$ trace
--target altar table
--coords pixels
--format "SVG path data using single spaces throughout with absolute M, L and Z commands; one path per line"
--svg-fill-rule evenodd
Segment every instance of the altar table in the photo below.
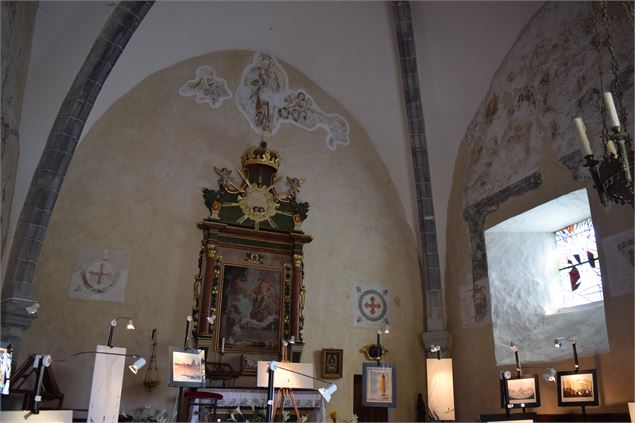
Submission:
M 198 388 L 198 391 L 207 391 L 222 394 L 224 398 L 216 403 L 219 410 L 233 410 L 240 406 L 242 413 L 251 413 L 251 407 L 262 408 L 266 408 L 267 388 L 231 388 L 215 387 L 213 388 Z M 324 399 L 318 391 L 313 389 L 294 389 L 293 392 L 299 409 L 306 410 L 311 410 L 309 421 L 316 422 L 325 422 L 325 410 Z M 294 408 L 288 397 L 285 403 L 285 408 Z M 278 392 L 274 392 L 274 400 L 277 393 Z M 294 417 L 294 412 L 290 414 Z

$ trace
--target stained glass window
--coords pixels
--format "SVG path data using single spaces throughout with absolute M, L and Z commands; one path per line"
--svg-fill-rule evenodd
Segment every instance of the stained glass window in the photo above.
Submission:
M 554 233 L 556 245 L 559 257 L 559 266 L 560 280 L 559 290 L 561 294 L 562 302 L 560 308 L 570 307 L 599 301 L 603 300 L 602 282 L 594 229 L 591 218 L 583 221 L 573 224 Z

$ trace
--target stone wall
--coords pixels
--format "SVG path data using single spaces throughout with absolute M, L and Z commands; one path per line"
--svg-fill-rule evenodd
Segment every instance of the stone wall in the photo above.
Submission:
M 591 213 L 600 247 L 604 238 L 633 229 L 632 208 L 614 205 L 604 209 L 600 204 L 584 169 L 580 168 L 582 157 L 572 119 L 581 113 L 590 131 L 594 150 L 601 153 L 598 70 L 593 42 L 592 3 L 582 2 L 550 3 L 544 5 L 526 26 L 496 73 L 490 87 L 466 134 L 455 163 L 454 179 L 448 211 L 447 294 L 449 329 L 453 336 L 455 388 L 458 420 L 474 420 L 479 414 L 499 412 L 498 373 L 501 368 L 496 366 L 488 293 L 489 287 L 484 230 L 511 217 L 572 191 L 586 187 L 591 201 Z M 626 412 L 626 402 L 633 397 L 633 319 L 619 316 L 633 316 L 633 296 L 632 291 L 605 299 L 606 321 L 611 351 L 582 359 L 582 367 L 599 369 L 600 406 L 588 412 Z M 632 27 L 623 19 L 613 22 L 616 50 L 622 67 L 621 81 L 625 91 L 624 106 L 629 113 L 633 108 L 633 46 Z M 539 413 L 564 413 L 572 410 L 556 407 L 555 386 L 546 384 L 541 380 L 542 406 Z M 544 360 L 533 372 L 542 373 L 547 366 L 567 371 L 572 368 L 571 359 L 556 362 Z M 621 4 L 611 4 L 612 15 L 625 14 Z M 615 87 L 611 77 L 604 85 Z M 629 118 L 629 128 L 633 128 L 632 112 Z M 604 74 L 611 76 L 605 61 Z M 572 334 L 584 340 L 584 333 Z
M 213 167 L 236 169 L 245 150 L 261 141 L 232 98 L 214 106 L 191 96 L 179 95 L 179 90 L 203 66 L 210 66 L 218 80 L 205 79 L 207 96 L 224 80 L 227 88 L 235 94 L 243 69 L 255 59 L 252 51 L 226 51 L 193 58 L 151 75 L 116 102 L 89 131 L 73 158 L 46 236 L 34 280 L 33 295 L 41 304 L 40 316 L 23 338 L 23 353 L 46 351 L 59 359 L 105 342 L 110 319 L 116 316 L 133 316 L 137 331 L 115 328 L 114 345 L 128 347 L 128 351 L 149 355 L 152 329 L 158 327 L 158 359 L 160 386 L 149 394 L 142 385 L 145 369 L 136 376 L 125 374 L 121 409 L 130 412 L 147 404 L 171 412 L 177 389 L 167 387 L 168 374 L 167 359 L 168 346 L 183 343 L 184 319 L 193 306 L 192 290 L 202 234 L 195 225 L 209 214 L 204 205 L 200 187 L 216 188 L 217 178 Z M 425 386 L 423 363 L 425 355 L 418 338 L 423 328 L 423 304 L 415 241 L 401 210 L 399 197 L 382 162 L 363 129 L 342 106 L 301 73 L 281 61 L 292 87 L 305 89 L 322 111 L 341 116 L 349 125 L 350 144 L 328 149 L 325 130 L 307 131 L 296 125 L 281 125 L 268 144 L 283 156 L 278 175 L 305 178 L 298 198 L 312 205 L 302 229 L 315 239 L 305 247 L 305 280 L 307 299 L 305 313 L 303 362 L 314 363 L 315 374 L 319 374 L 321 348 L 343 348 L 343 378 L 334 381 L 339 387 L 328 406 L 346 420 L 352 418 L 353 374 L 360 374 L 365 359 L 359 348 L 375 341 L 375 329 L 353 327 L 352 293 L 354 284 L 378 284 L 390 289 L 391 331 L 382 340 L 398 370 L 398 406 L 394 413 L 394 420 L 414 421 L 416 396 Z M 91 246 L 126 251 L 130 260 L 124 303 L 68 298 L 69 283 L 80 252 Z M 65 397 L 65 408 L 87 408 L 93 358 L 82 357 L 54 364 L 56 376 Z
M 0 215 L 0 222 L 2 237 L 0 246 L 4 263 L 5 243 L 8 231 L 9 219 L 15 185 L 15 180 L 18 163 L 19 151 L 19 126 L 24 92 L 31 49 L 31 43 L 35 21 L 37 2 L 3 1 L 1 5 L 2 33 L 1 60 L 2 89 L 1 102 L 1 137 L 2 141 L 1 166 L 1 199 L 2 209 Z

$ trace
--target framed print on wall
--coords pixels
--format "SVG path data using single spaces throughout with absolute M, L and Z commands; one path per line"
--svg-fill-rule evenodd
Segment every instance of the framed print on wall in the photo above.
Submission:
M 170 373 L 169 386 L 188 387 L 200 387 L 205 385 L 205 351 L 201 349 L 183 349 L 170 346 L 169 351 L 169 355 Z
M 557 381 L 558 407 L 578 406 L 595 406 L 599 405 L 597 378 L 596 368 L 595 369 L 581 370 L 577 372 L 573 371 L 561 371 L 557 372 L 556 383 Z
M 505 399 L 508 398 L 508 405 L 513 408 L 533 408 L 540 407 L 540 395 L 538 375 L 532 374 L 528 374 L 515 378 L 500 380 L 501 394 L 501 408 L 506 408 Z
M 321 378 L 330 378 L 334 379 L 342 377 L 343 359 L 343 349 L 322 349 L 321 356 L 321 361 L 322 365 L 321 370 Z
M 385 407 L 392 408 L 396 407 L 396 370 L 394 364 L 390 363 L 382 363 L 378 366 L 377 363 L 363 363 L 362 384 L 362 405 L 368 407 Z
M 243 354 L 241 357 L 241 375 L 257 375 L 257 364 L 260 359 L 258 355 L 250 354 Z
M 281 329 L 283 297 L 283 279 L 282 270 L 251 265 L 224 264 L 222 274 L 221 301 L 218 337 L 226 351 L 275 353 L 279 351 L 282 334 Z

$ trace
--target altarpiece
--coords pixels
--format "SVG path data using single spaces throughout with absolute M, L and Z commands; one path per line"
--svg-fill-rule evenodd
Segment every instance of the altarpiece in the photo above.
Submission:
M 302 331 L 304 324 L 303 312 L 306 295 L 303 279 L 303 246 L 313 239 L 301 231 L 302 222 L 307 218 L 309 204 L 296 199 L 303 179 L 287 177 L 284 181 L 288 187 L 282 192 L 277 191 L 283 180 L 276 175 L 281 163 L 281 156 L 267 147 L 264 140 L 259 147 L 249 148 L 243 155 L 235 177 L 228 168 L 215 169 L 218 176 L 218 190 L 203 188 L 203 198 L 210 215 L 197 225 L 202 232 L 202 244 L 199 256 L 199 270 L 194 282 L 193 335 L 198 347 L 209 352 L 267 354 L 279 355 L 284 339 L 295 338 L 294 355 L 297 361 L 303 345 Z

